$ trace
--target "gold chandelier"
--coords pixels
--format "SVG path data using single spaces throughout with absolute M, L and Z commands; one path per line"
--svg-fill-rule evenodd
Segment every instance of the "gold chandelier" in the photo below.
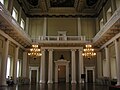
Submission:
M 82 57 L 83 56 L 89 59 L 94 56 L 96 56 L 96 52 L 95 54 L 93 47 L 92 49 L 92 45 L 88 44 L 84 46 L 86 47 L 83 49 Z
M 35 45 L 32 45 L 32 49 L 31 47 L 28 53 L 29 56 L 36 56 L 34 57 L 38 56 L 41 56 L 41 54 L 42 56 L 41 51 L 37 44 L 33 44 Z

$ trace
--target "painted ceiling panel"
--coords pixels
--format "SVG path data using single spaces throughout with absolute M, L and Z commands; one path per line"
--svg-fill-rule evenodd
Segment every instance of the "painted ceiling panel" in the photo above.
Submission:
M 74 1 L 76 0 L 50 0 L 50 3 L 51 7 L 74 7 Z

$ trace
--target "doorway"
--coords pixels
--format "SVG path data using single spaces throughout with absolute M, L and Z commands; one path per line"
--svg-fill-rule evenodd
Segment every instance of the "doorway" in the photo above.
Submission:
M 39 67 L 31 67 L 30 65 L 29 70 L 29 75 L 30 83 L 34 84 L 32 83 L 38 83 L 38 77 Z
M 87 70 L 87 82 L 89 83 L 93 83 L 93 70 Z
M 85 67 L 86 80 L 87 83 L 91 83 L 95 82 L 95 67 L 94 66 L 92 67 Z
M 66 80 L 66 66 L 64 65 L 59 65 L 58 68 L 58 82 L 65 82 Z
M 37 76 L 36 78 L 37 74 L 37 70 L 32 70 L 31 73 L 31 83 L 34 84 L 37 82 Z
M 55 62 L 55 82 L 58 83 L 60 81 L 64 81 L 64 79 L 67 84 L 69 81 L 69 62 L 71 61 L 63 60 L 58 60 L 53 62 Z

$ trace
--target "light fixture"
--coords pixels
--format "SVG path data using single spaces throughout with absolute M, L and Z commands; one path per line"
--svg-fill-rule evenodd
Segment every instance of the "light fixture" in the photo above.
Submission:
M 36 44 L 32 45 L 32 48 L 29 49 L 28 55 L 31 56 L 38 57 L 36 56 L 41 56 L 41 54 L 42 56 L 41 51 L 38 45 Z
M 85 45 L 85 48 L 83 50 L 82 56 L 83 56 L 89 59 L 90 59 L 94 56 L 96 56 L 96 53 L 94 51 L 94 49 L 93 49 L 91 44 L 89 44 Z

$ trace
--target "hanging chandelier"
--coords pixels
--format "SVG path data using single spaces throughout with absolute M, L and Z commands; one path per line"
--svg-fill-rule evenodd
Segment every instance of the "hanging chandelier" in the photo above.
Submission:
M 93 57 L 94 56 L 96 56 L 96 52 L 95 54 L 93 47 L 92 49 L 92 45 L 88 44 L 84 46 L 86 47 L 83 49 L 82 57 L 83 56 L 89 59 Z
M 41 52 L 40 47 L 39 49 L 38 45 L 34 44 L 33 46 L 32 44 L 32 49 L 31 47 L 28 53 L 29 56 L 36 56 L 34 57 L 38 56 L 41 56 L 42 55 Z

